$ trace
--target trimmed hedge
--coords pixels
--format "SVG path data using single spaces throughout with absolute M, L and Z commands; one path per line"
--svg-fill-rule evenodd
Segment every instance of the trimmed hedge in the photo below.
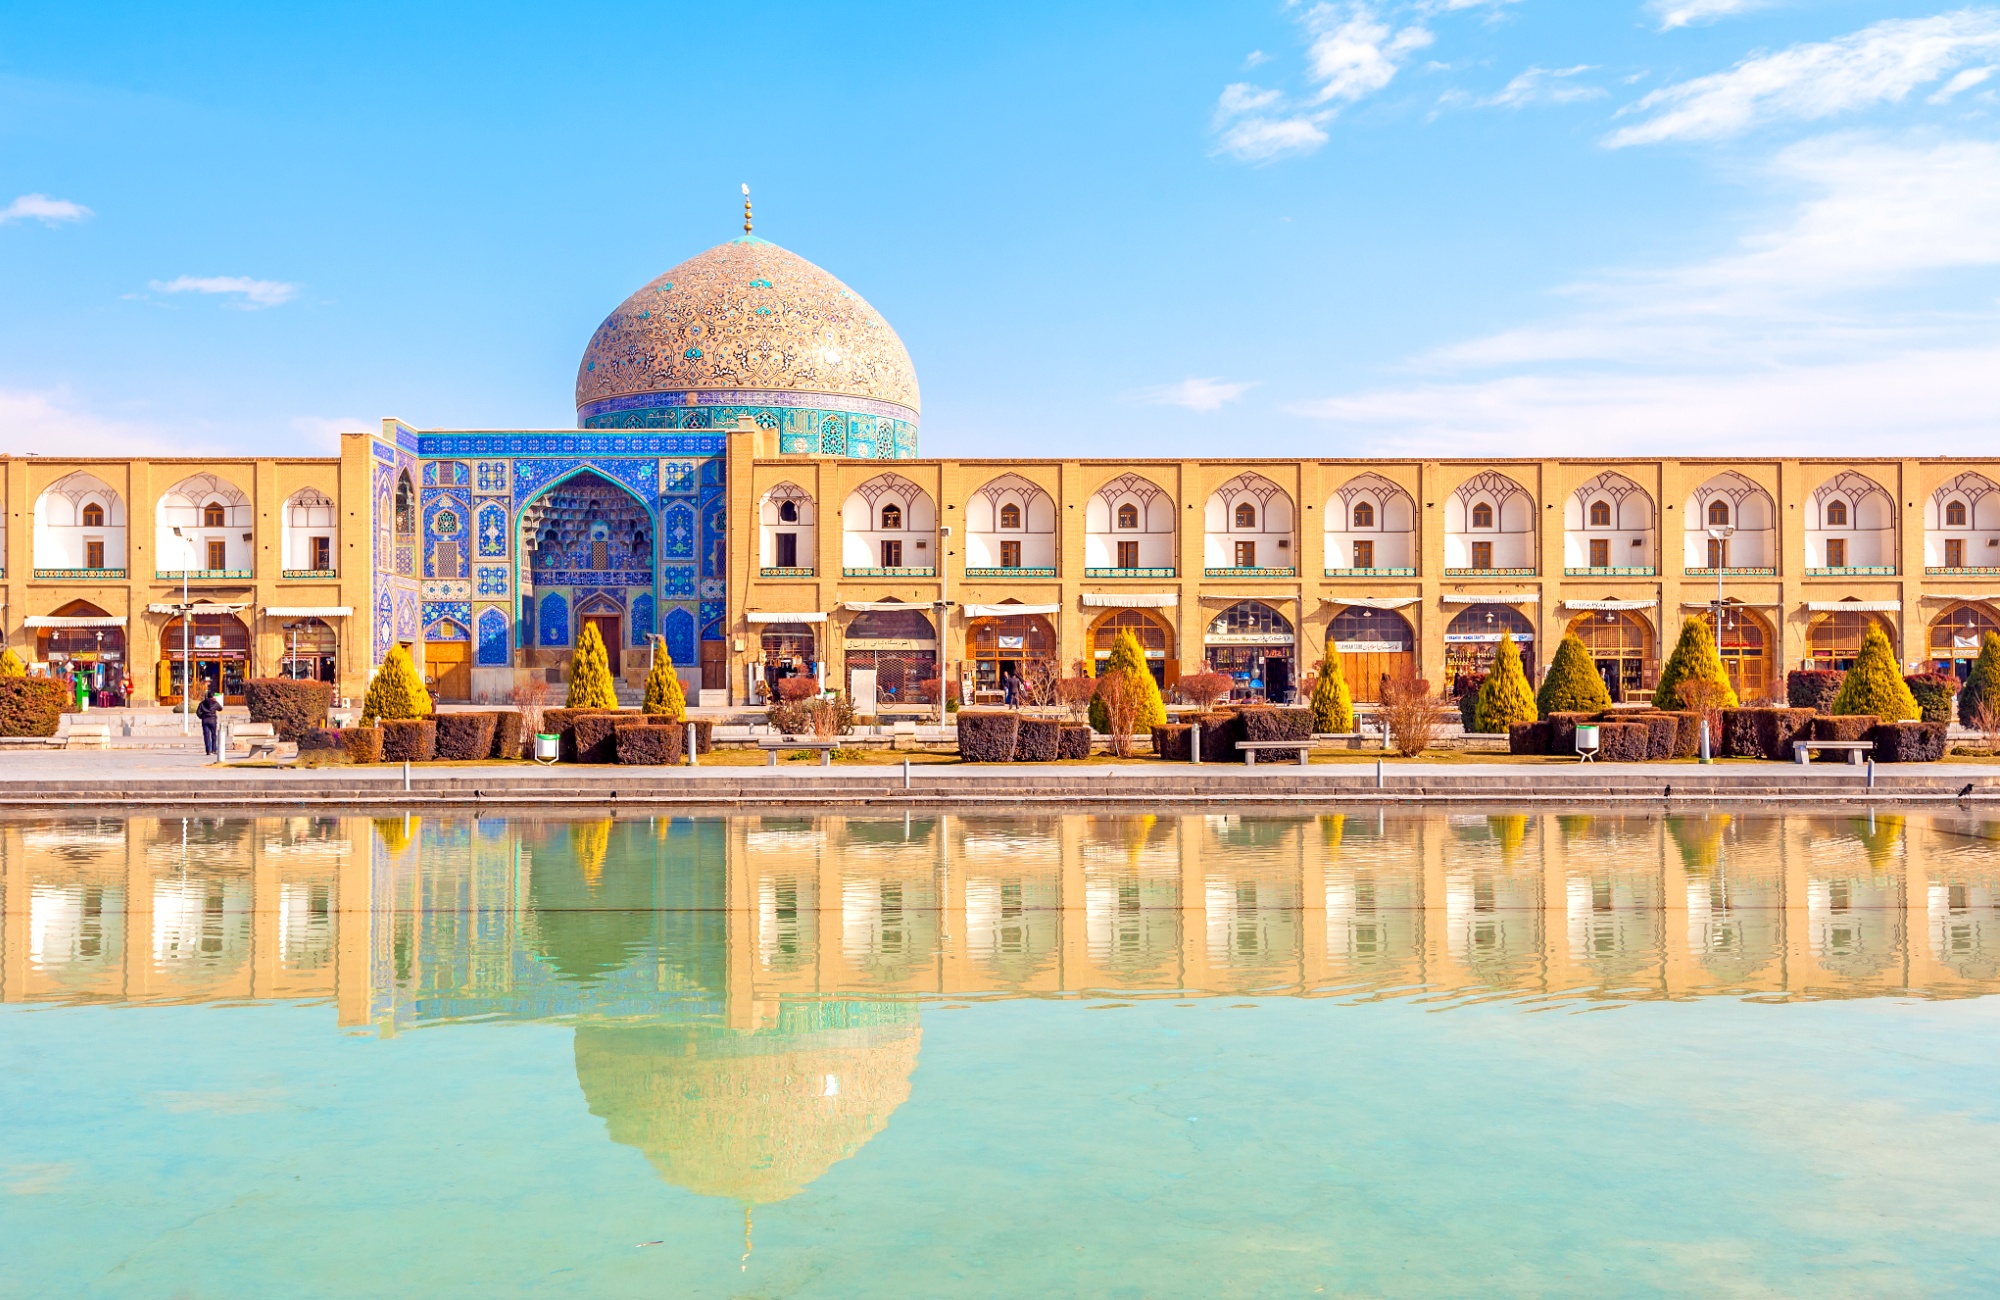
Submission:
M 1058 758 L 1064 760 L 1086 759 L 1090 756 L 1094 735 L 1093 730 L 1086 724 L 1063 724 L 1060 729 L 1058 747 Z
M 575 726 L 578 719 L 589 716 L 616 715 L 614 710 L 552 708 L 543 710 L 541 728 L 541 733 L 557 735 L 560 739 L 560 760 L 564 762 L 577 762 Z
M 1238 742 L 1247 738 L 1241 713 L 1236 710 L 1189 716 L 1190 725 L 1200 727 L 1200 755 L 1203 763 L 1242 762 L 1242 752 L 1236 748 Z
M 1905 682 L 1922 711 L 1922 721 L 1948 723 L 1953 719 L 1959 680 L 1953 675 L 1930 672 L 1923 672 L 1906 677 Z
M 382 719 L 378 723 L 381 735 L 381 759 L 386 762 L 417 762 L 434 760 L 436 754 L 436 724 L 432 719 Z
M 482 712 L 439 713 L 433 720 L 436 728 L 436 755 L 439 759 L 460 761 L 486 759 L 491 753 L 497 719 L 494 714 Z
M 1550 725 L 1546 752 L 1552 755 L 1571 756 L 1576 755 L 1575 730 L 1579 722 L 1587 723 L 1596 719 L 1594 714 L 1575 712 L 1555 712 L 1544 720 Z
M 621 725 L 646 725 L 643 721 L 615 712 L 599 712 L 582 715 L 572 721 L 569 729 L 575 756 L 567 761 L 589 764 L 609 764 L 617 761 L 616 730 Z
M 1013 712 L 962 710 L 957 715 L 957 735 L 959 755 L 964 762 L 1001 763 L 1012 761 L 1018 735 L 1020 716 Z
M 1058 719 L 1022 716 L 1018 720 L 1016 742 L 1012 762 L 1053 762 L 1058 757 L 1061 723 Z
M 73 703 L 73 698 L 61 682 L 52 678 L 10 677 L 0 679 L 0 735 L 11 737 L 50 737 L 56 734 L 61 714 Z
M 683 752 L 685 748 L 685 728 L 691 725 L 696 729 L 697 755 L 707 754 L 712 751 L 714 721 L 710 719 L 678 719 L 663 715 L 645 715 L 645 722 L 650 725 L 675 727 L 681 731 L 683 738 Z
M 614 748 L 617 763 L 628 765 L 674 765 L 684 762 L 685 740 L 684 733 L 679 726 L 649 725 L 645 722 L 618 724 L 614 729 Z
M 1643 723 L 1621 721 L 1599 723 L 1600 747 L 1597 755 L 1600 761 L 1623 762 L 1638 762 L 1647 760 L 1651 729 Z
M 1195 729 L 1191 725 L 1183 723 L 1171 723 L 1152 727 L 1151 734 L 1155 754 L 1166 762 L 1191 762 L 1190 737 Z
M 1827 669 L 1803 669 L 1788 672 L 1786 682 L 1787 703 L 1794 708 L 1810 708 L 1821 714 L 1829 714 L 1846 676 L 1845 670 Z
M 518 759 L 523 755 L 525 718 L 521 712 L 512 710 L 494 711 L 495 727 L 489 757 L 499 759 Z
M 1310 708 L 1263 706 L 1254 706 L 1243 709 L 1240 714 L 1243 730 L 1242 740 L 1256 742 L 1289 741 L 1309 741 L 1313 733 L 1313 717 Z M 1300 749 L 1259 751 L 1259 762 L 1297 762 L 1301 755 Z
M 338 752 L 344 749 L 344 733 L 339 728 L 311 728 L 301 733 L 296 741 L 300 755 L 310 752 Z
M 1516 723 L 1509 730 L 1509 753 L 1516 755 L 1545 755 L 1550 753 L 1551 722 L 1544 720 L 1531 723 Z
M 244 681 L 245 702 L 252 722 L 272 724 L 279 740 L 297 742 L 306 730 L 325 726 L 333 695 L 333 686 L 329 683 L 278 678 L 261 678 Z
M 1663 761 L 1675 757 L 1679 727 L 1679 719 L 1669 713 L 1662 711 L 1627 716 L 1623 719 L 1645 725 L 1648 729 L 1647 757 L 1649 761 Z
M 1809 739 L 1832 741 L 1858 741 L 1868 739 L 1881 723 L 1880 719 L 1873 715 L 1841 715 L 1837 716 L 1819 716 L 1813 719 Z M 1817 760 L 1822 756 L 1816 750 L 1812 756 Z M 1841 753 L 1837 756 L 1844 760 L 1847 754 Z
M 1678 758 L 1698 758 L 1702 715 L 1695 711 L 1667 711 L 1666 715 L 1676 719 L 1677 725 L 1673 746 L 1672 756 Z M 1716 738 L 1711 736 L 1711 748 L 1715 748 Z
M 1899 722 L 1879 725 L 1872 736 L 1875 742 L 1874 757 L 1879 762 L 1933 762 L 1942 758 L 1947 749 L 1948 722 L 1926 720 L 1917 722 Z
M 1808 738 L 1815 713 L 1809 708 L 1786 708 L 1754 707 L 1722 710 L 1723 754 L 1731 756 L 1757 758 L 1778 761 L 1791 761 L 1793 757 L 1793 741 Z
M 349 763 L 361 764 L 379 762 L 383 760 L 384 740 L 382 729 L 378 726 L 366 727 L 342 728 L 338 733 Z

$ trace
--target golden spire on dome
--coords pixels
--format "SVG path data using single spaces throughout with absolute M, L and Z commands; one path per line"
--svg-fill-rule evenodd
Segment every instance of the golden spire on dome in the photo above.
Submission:
M 750 199 L 750 190 L 747 183 L 742 183 L 742 193 L 744 197 L 744 231 L 746 235 L 752 233 L 752 211 Z

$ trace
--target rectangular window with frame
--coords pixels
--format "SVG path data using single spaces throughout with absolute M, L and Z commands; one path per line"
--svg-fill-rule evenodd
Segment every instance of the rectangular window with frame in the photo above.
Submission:
M 902 568 L 903 561 L 902 540 L 889 539 L 881 541 L 881 568 Z
M 1493 565 L 1492 553 L 1492 542 L 1472 542 L 1471 547 L 1471 567 L 1480 570 L 1491 569 Z
M 774 536 L 774 558 L 776 567 L 787 568 L 797 567 L 797 535 L 793 533 L 779 533 Z
M 1000 543 L 1001 557 L 1001 568 L 1016 569 L 1021 567 L 1021 543 L 1017 541 L 1004 541 Z
M 89 569 L 103 569 L 105 565 L 105 543 L 101 540 L 87 540 L 85 544 L 85 567 Z
M 1135 541 L 1119 541 L 1117 545 L 1117 567 L 1123 569 L 1135 569 L 1139 567 L 1139 544 Z
M 324 572 L 333 570 L 332 539 L 328 536 L 313 536 L 311 540 L 311 560 L 310 569 Z
M 1589 565 L 1593 568 L 1603 568 L 1610 567 L 1610 546 L 1609 539 L 1598 538 L 1590 540 L 1589 547 L 1590 556 Z
M 1237 541 L 1235 545 L 1235 568 L 1256 568 L 1256 543 L 1249 541 Z
M 1826 563 L 1829 568 L 1840 568 L 1846 566 L 1845 539 L 1829 539 L 1826 543 Z
M 1727 539 L 1710 538 L 1708 542 L 1708 568 L 1713 569 L 1725 569 L 1730 567 L 1728 558 L 1729 552 Z
M 206 544 L 206 568 L 211 571 L 227 569 L 226 554 L 226 542 L 219 539 L 209 539 Z
M 1374 545 L 1372 541 L 1355 541 L 1353 545 L 1353 567 L 1359 569 L 1369 569 L 1374 567 Z
M 1947 539 L 1945 546 L 1945 562 L 1947 567 L 1958 568 L 1965 567 L 1964 539 Z

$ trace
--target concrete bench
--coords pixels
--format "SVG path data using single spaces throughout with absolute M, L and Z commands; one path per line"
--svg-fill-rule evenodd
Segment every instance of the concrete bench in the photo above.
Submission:
M 226 735 L 229 748 L 241 743 L 247 751 L 247 757 L 254 759 L 275 757 L 280 743 L 273 724 L 265 723 L 244 722 L 228 725 Z
M 1869 740 L 1831 741 L 1811 741 L 1802 740 L 1794 742 L 1795 761 L 1801 765 L 1810 765 L 1812 750 L 1845 751 L 1849 765 L 1859 765 L 1864 755 L 1872 755 L 1875 743 Z
M 1259 752 L 1276 750 L 1297 751 L 1298 755 L 1297 761 L 1300 766 L 1308 765 L 1311 750 L 1317 746 L 1305 741 L 1264 741 L 1248 742 L 1237 742 L 1236 748 L 1244 753 L 1246 766 L 1255 766 Z
M 784 750 L 817 750 L 820 754 L 820 766 L 830 766 L 831 752 L 842 744 L 838 739 L 804 739 L 792 737 L 760 738 L 757 745 L 769 753 L 769 766 L 777 767 L 779 751 Z
M 64 737 L 64 749 L 108 748 L 111 728 L 109 723 L 70 723 Z

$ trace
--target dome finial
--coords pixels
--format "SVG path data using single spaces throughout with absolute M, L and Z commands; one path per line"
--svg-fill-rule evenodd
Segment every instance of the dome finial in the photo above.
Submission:
M 746 235 L 752 232 L 752 212 L 750 198 L 750 190 L 747 182 L 742 184 L 742 193 L 744 197 L 744 231 Z

